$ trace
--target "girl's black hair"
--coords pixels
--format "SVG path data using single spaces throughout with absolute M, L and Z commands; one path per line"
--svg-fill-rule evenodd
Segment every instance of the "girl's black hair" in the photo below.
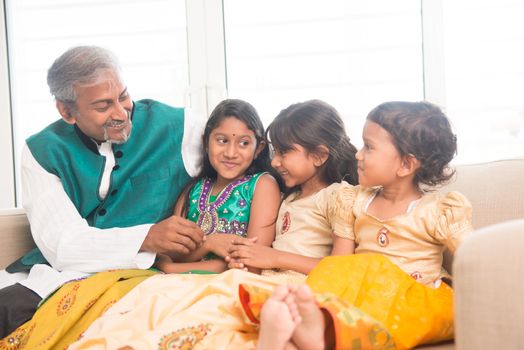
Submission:
M 201 168 L 199 174 L 191 179 L 180 193 L 179 197 L 184 196 L 184 203 L 181 215 L 186 217 L 189 207 L 189 194 L 194 185 L 200 180 L 204 178 L 208 178 L 217 179 L 217 173 L 211 164 L 207 152 L 209 142 L 209 138 L 212 131 L 219 126 L 222 121 L 227 118 L 233 117 L 241 121 L 255 134 L 257 148 L 261 141 L 265 143 L 264 147 L 248 168 L 245 175 L 252 175 L 261 172 L 269 172 L 277 181 L 282 189 L 283 188 L 280 177 L 276 171 L 271 167 L 271 163 L 268 143 L 265 138 L 264 127 L 256 110 L 252 105 L 245 101 L 238 99 L 226 99 L 221 102 L 215 107 L 206 123 L 203 136 L 203 154 Z
M 280 112 L 266 130 L 266 137 L 276 151 L 285 152 L 293 149 L 296 143 L 309 152 L 314 153 L 318 152 L 321 145 L 325 146 L 329 151 L 328 160 L 319 168 L 319 176 L 321 180 L 329 184 L 345 180 L 349 183 L 354 185 L 358 184 L 357 163 L 355 156 L 357 150 L 350 140 L 345 130 L 345 124 L 334 107 L 320 100 L 311 100 L 293 104 Z M 298 186 L 286 190 L 286 196 L 298 190 Z
M 373 109 L 367 116 L 367 120 L 377 123 L 391 135 L 394 143 L 401 156 L 412 154 L 420 162 L 420 166 L 415 175 L 414 182 L 417 186 L 423 184 L 434 186 L 446 183 L 453 177 L 455 171 L 450 168 L 449 164 L 457 152 L 457 141 L 456 136 L 452 131 L 449 120 L 439 107 L 428 102 L 410 102 L 394 101 L 383 103 Z

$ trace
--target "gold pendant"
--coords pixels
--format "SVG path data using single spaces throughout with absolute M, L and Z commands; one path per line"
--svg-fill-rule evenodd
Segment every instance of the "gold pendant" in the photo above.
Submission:
M 201 215 L 203 215 L 201 223 L 201 228 L 205 235 L 212 233 L 213 229 L 213 222 L 212 215 L 207 211 L 206 211 Z
M 378 246 L 385 247 L 389 245 L 389 239 L 387 234 L 389 233 L 388 229 L 384 227 L 383 227 L 378 231 L 377 238 Z

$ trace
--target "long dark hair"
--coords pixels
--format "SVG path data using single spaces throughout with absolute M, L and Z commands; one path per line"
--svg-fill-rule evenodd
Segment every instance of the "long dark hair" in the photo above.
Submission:
M 318 152 L 318 147 L 323 145 L 329 150 L 328 160 L 319 168 L 319 179 L 329 184 L 345 180 L 349 183 L 354 185 L 358 184 L 357 163 L 355 156 L 357 149 L 351 142 L 345 130 L 345 124 L 334 107 L 320 100 L 312 100 L 294 104 L 282 110 L 266 130 L 266 137 L 276 151 L 285 152 L 293 149 L 295 143 L 312 153 Z M 298 186 L 286 190 L 286 196 L 298 190 Z
M 264 127 L 256 110 L 252 105 L 245 101 L 238 99 L 226 99 L 219 103 L 212 112 L 206 124 L 202 138 L 203 148 L 202 150 L 203 154 L 201 168 L 199 174 L 190 180 L 186 185 L 179 196 L 185 197 L 181 215 L 186 217 L 189 207 L 189 195 L 194 185 L 200 180 L 204 178 L 208 178 L 217 179 L 217 172 L 212 166 L 206 151 L 209 144 L 209 138 L 212 131 L 219 126 L 222 121 L 227 118 L 233 117 L 243 122 L 249 130 L 253 131 L 256 138 L 256 148 L 261 142 L 265 143 L 264 147 L 253 161 L 246 171 L 246 175 L 252 175 L 261 172 L 268 172 L 272 174 L 280 185 L 281 181 L 279 175 L 271 166 L 270 154 L 268 144 L 265 138 Z

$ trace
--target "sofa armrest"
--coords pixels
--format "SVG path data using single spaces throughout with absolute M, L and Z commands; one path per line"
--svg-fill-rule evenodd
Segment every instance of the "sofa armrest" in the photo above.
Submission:
M 1 270 L 31 249 L 35 247 L 35 244 L 32 238 L 28 221 L 23 209 L 14 209 L 12 210 L 0 210 L 0 245 L 2 252 L 0 255 L 0 270 Z
M 454 276 L 456 348 L 461 350 L 486 349 L 524 349 L 524 339 L 522 335 L 522 325 L 524 321 L 524 304 L 522 300 L 524 291 L 524 218 L 505 222 L 480 229 L 465 240 L 456 253 L 453 269 Z

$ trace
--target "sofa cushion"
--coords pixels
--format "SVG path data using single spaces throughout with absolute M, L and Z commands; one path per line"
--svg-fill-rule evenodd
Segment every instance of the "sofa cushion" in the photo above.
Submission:
M 524 219 L 509 221 L 486 227 L 475 232 L 475 236 L 469 236 L 457 251 L 453 269 L 455 276 L 455 288 L 456 340 L 457 348 L 465 350 L 482 349 L 522 349 L 524 345 L 522 334 L 524 317 L 524 304 L 521 299 L 524 294 L 524 281 L 521 277 L 524 271 Z

